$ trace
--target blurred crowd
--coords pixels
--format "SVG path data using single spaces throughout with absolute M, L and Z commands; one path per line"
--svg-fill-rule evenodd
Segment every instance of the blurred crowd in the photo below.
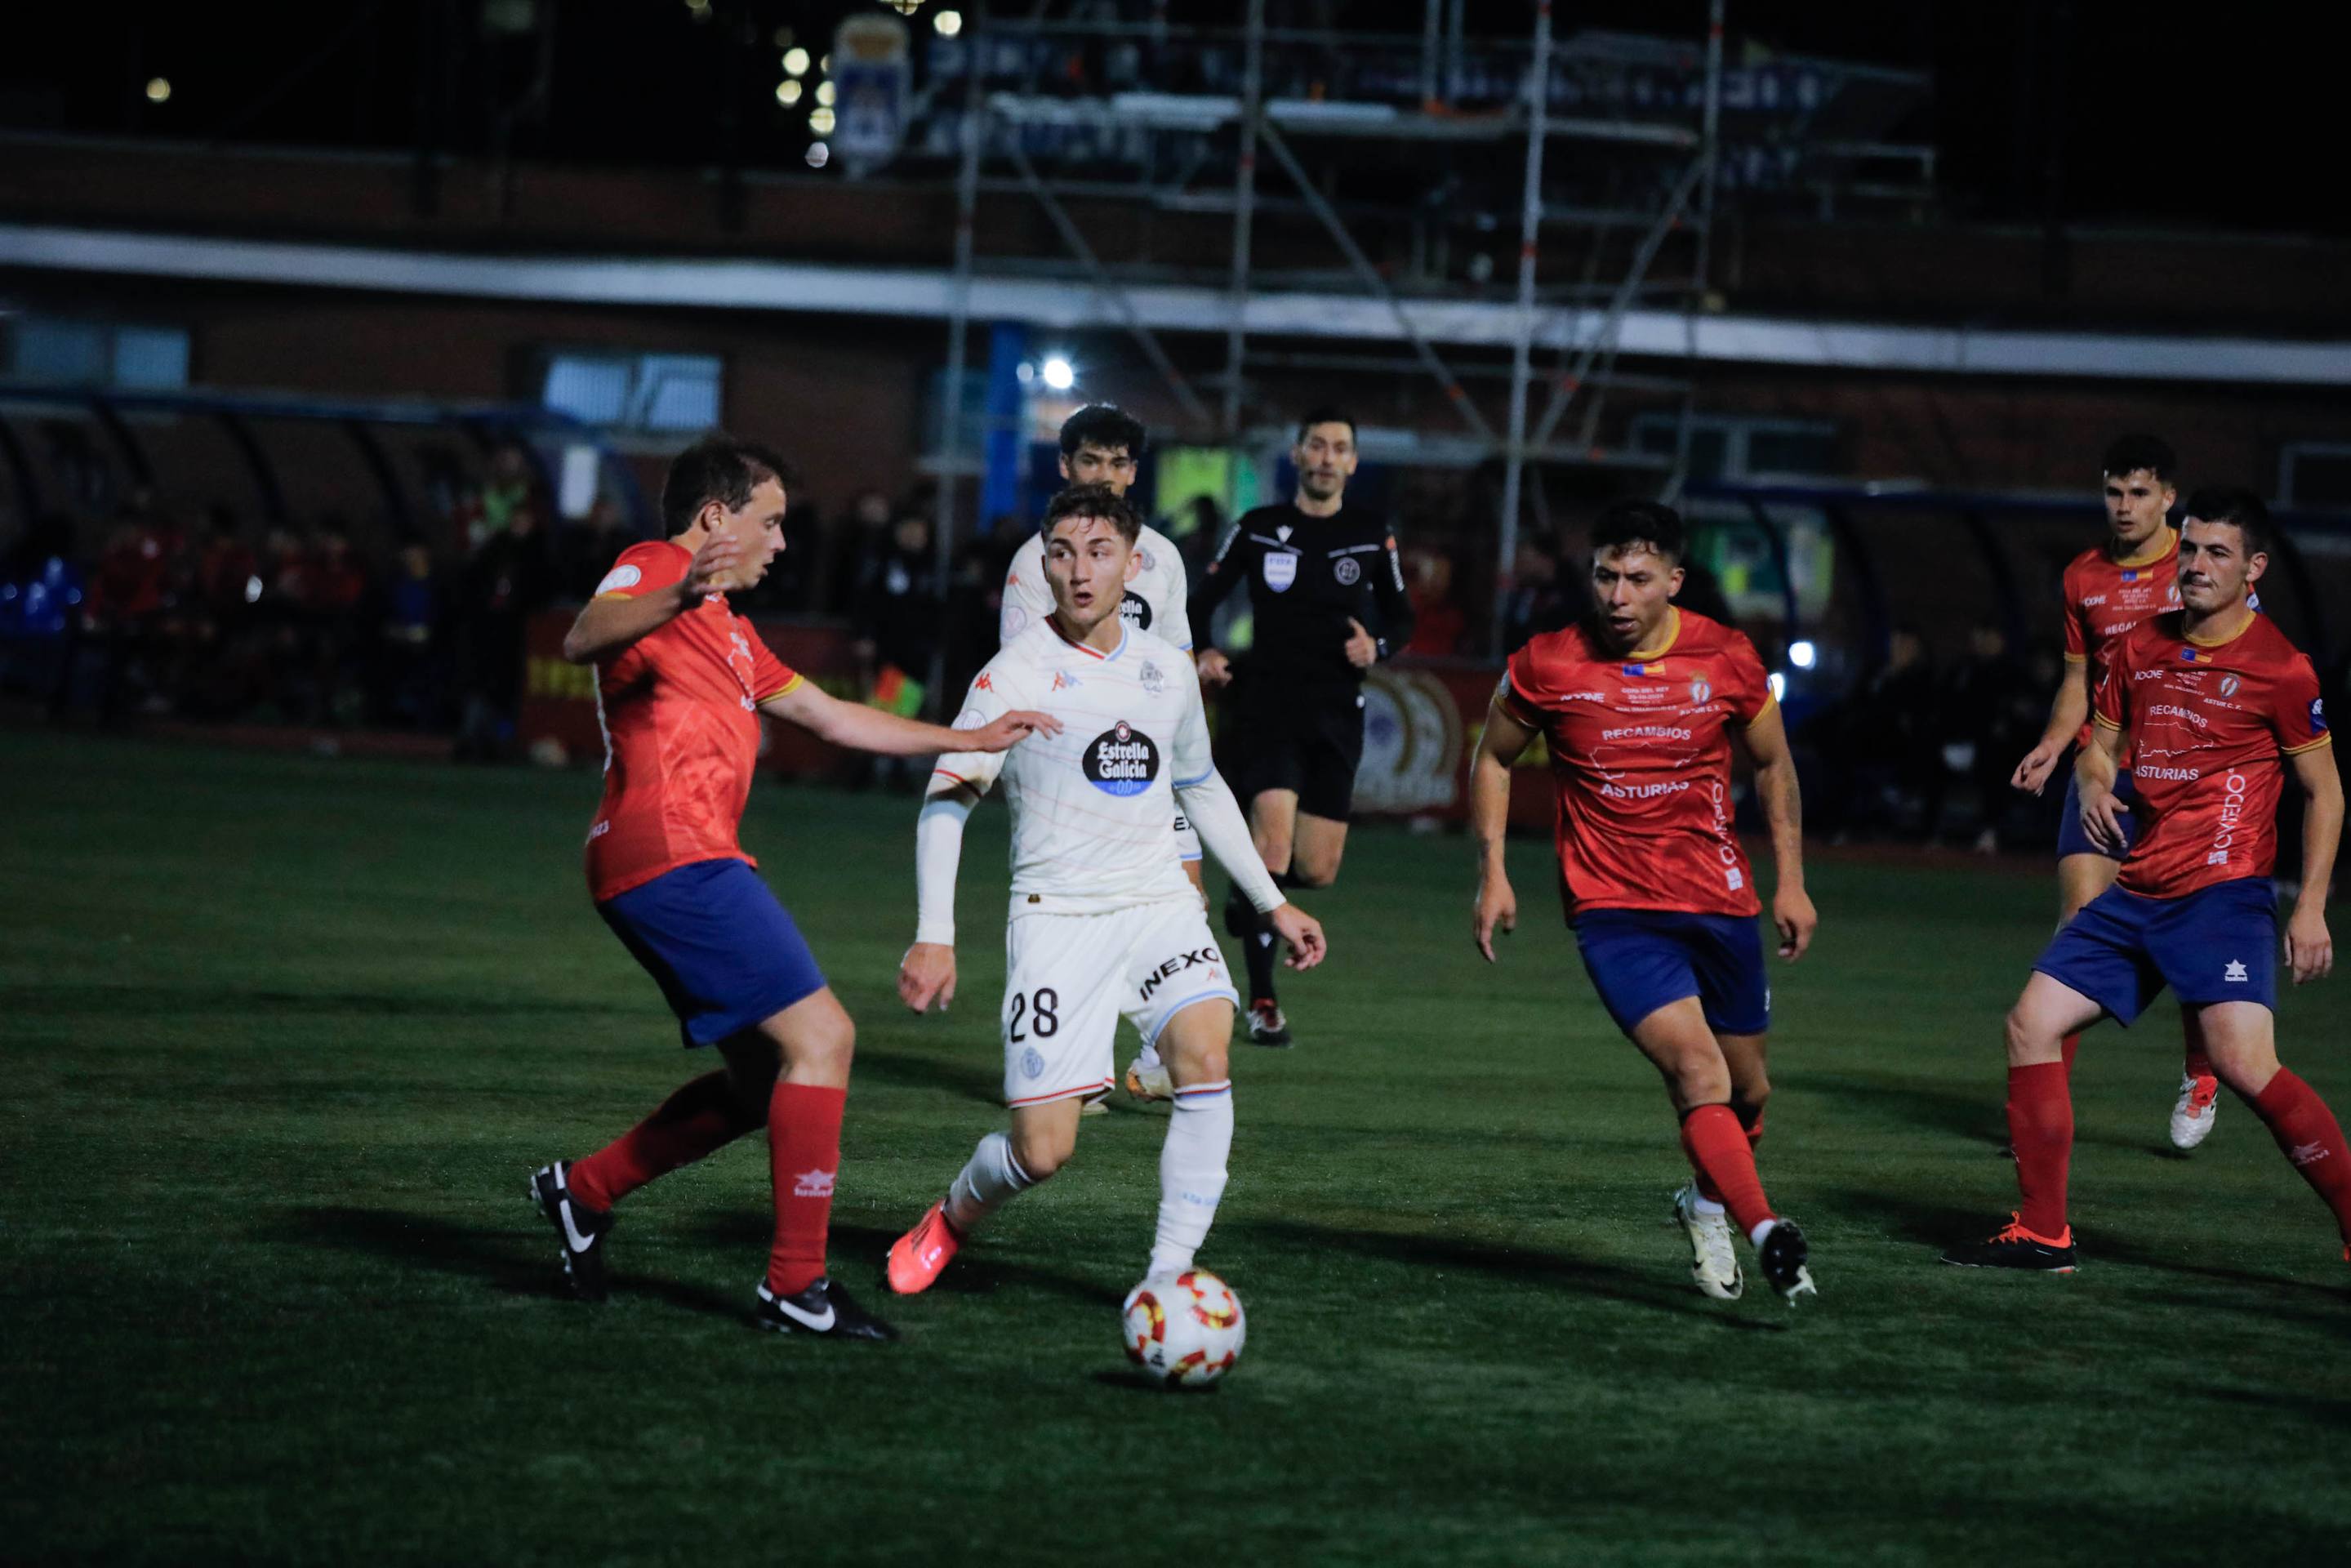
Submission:
M 584 600 L 634 535 L 622 507 L 606 498 L 583 519 L 559 519 L 535 465 L 516 447 L 437 488 L 423 532 L 322 516 L 303 526 L 260 528 L 224 506 L 193 513 L 136 490 L 106 516 L 49 515 L 20 532 L 0 556 L 0 689 L 62 712 L 404 730 L 445 737 L 461 759 L 513 756 L 528 622 L 540 610 Z M 1988 622 L 1937 649 L 1917 626 L 1893 627 L 1882 660 L 1850 651 L 1834 678 L 1799 680 L 1784 703 L 1805 776 L 1808 817 L 1834 835 L 1980 848 L 2047 841 L 2063 788 L 2037 800 L 2009 789 L 2007 777 L 2038 737 L 2062 670 L 2054 645 L 2019 649 Z M 865 700 L 904 713 L 936 712 L 995 652 L 1003 576 L 1028 525 L 1006 516 L 954 549 L 940 592 L 933 491 L 925 482 L 899 496 L 867 493 L 833 518 L 803 503 L 789 515 L 787 551 L 737 608 L 750 614 L 820 616 L 847 626 L 852 668 L 839 674 Z M 1505 650 L 1573 620 L 1584 610 L 1586 569 L 1572 545 L 1536 534 L 1520 544 L 1510 592 L 1498 602 L 1482 589 L 1492 566 L 1473 538 L 1405 519 L 1404 563 L 1417 624 L 1407 652 L 1420 658 L 1484 657 L 1497 615 Z M 1198 575 L 1225 520 L 1205 499 L 1158 520 Z M 1719 586 L 1692 562 L 1678 602 L 1722 620 L 1735 620 Z M 1196 628 L 1229 646 L 1246 627 Z M 1774 630 L 1752 626 L 1769 659 L 1779 652 Z

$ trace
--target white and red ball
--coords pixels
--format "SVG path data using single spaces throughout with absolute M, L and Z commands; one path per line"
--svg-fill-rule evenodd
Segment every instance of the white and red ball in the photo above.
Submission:
M 1135 1286 L 1125 1298 L 1121 1323 L 1127 1356 L 1155 1380 L 1170 1387 L 1201 1387 L 1216 1382 L 1235 1366 L 1246 1339 L 1245 1314 L 1237 1294 L 1215 1274 L 1195 1269 L 1174 1276 L 1155 1276 Z

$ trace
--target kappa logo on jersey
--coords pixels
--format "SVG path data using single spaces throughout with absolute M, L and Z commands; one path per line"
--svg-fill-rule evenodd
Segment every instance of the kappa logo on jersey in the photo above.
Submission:
M 1148 630 L 1152 623 L 1153 614 L 1149 603 L 1134 591 L 1129 590 L 1124 592 L 1120 608 L 1121 618 L 1124 625 L 1130 628 Z
M 1066 671 L 1056 671 L 1053 677 L 1050 690 L 1055 691 L 1076 688 L 1084 684 L 1075 674 Z
M 1123 720 L 1089 744 L 1081 757 L 1081 768 L 1088 779 L 1105 792 L 1123 798 L 1144 791 L 1160 772 L 1160 753 L 1155 742 Z
M 1286 591 L 1295 581 L 1298 567 L 1298 557 L 1292 553 L 1269 551 L 1262 558 L 1263 577 L 1268 588 L 1276 592 Z
M 1335 562 L 1333 569 L 1336 580 L 1343 586 L 1353 586 L 1361 579 L 1361 567 L 1353 556 L 1343 556 Z

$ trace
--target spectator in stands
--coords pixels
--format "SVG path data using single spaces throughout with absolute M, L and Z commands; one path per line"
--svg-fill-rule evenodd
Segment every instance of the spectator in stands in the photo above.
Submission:
M 538 508 L 523 505 L 509 510 L 506 528 L 489 534 L 461 571 L 452 596 L 452 649 L 459 727 L 454 753 L 459 760 L 489 761 L 503 758 L 512 738 L 519 704 L 528 617 L 553 601 L 553 571 Z
M 1923 837 L 1938 813 L 1945 776 L 1938 708 L 1938 695 L 1923 639 L 1915 628 L 1904 624 L 1891 632 L 1888 658 L 1837 716 L 1827 746 L 1844 809 L 1826 813 L 1850 830 L 1886 829 L 1904 836 Z
M 940 648 L 944 608 L 935 586 L 931 518 L 922 513 L 907 512 L 899 515 L 878 551 L 865 562 L 852 618 L 855 636 L 854 647 L 869 704 L 909 717 L 924 708 L 934 659 Z M 895 779 L 906 770 L 902 759 L 874 758 L 869 777 Z
M 1513 560 L 1511 587 L 1500 608 L 1506 650 L 1515 651 L 1534 635 L 1561 627 L 1587 597 L 1586 572 L 1570 564 L 1565 571 L 1553 542 L 1534 534 L 1521 536 Z
M 442 685 L 443 589 L 428 546 L 411 538 L 400 547 L 381 598 L 382 612 L 375 665 L 374 710 L 382 720 L 418 729 L 436 728 L 443 720 Z
M 1414 632 L 1404 652 L 1426 656 L 1448 658 L 1460 653 L 1467 622 L 1453 594 L 1454 569 L 1451 557 L 1429 546 L 1416 544 L 1403 552 L 1408 595 L 1414 612 Z
M 1993 623 L 1980 622 L 1970 629 L 1968 653 L 1943 673 L 1936 708 L 1947 772 L 1969 781 L 1976 806 L 1974 848 L 1984 854 L 1997 852 L 2007 805 L 2018 794 L 2008 786 L 2010 759 L 2032 745 L 2044 716 L 2034 709 L 2033 691 L 2020 663 L 2010 655 L 2005 633 Z M 1929 822 L 1929 837 L 1939 837 L 1944 824 Z

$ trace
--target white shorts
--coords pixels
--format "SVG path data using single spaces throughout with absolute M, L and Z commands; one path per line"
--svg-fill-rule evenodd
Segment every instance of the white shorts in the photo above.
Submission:
M 1187 817 L 1179 810 L 1174 822 L 1174 829 L 1180 859 L 1188 862 L 1197 862 L 1203 858 L 1203 849 L 1197 831 L 1189 821 Z
M 1238 1007 L 1238 995 L 1201 906 L 1187 895 L 1101 915 L 1029 914 L 1013 917 L 1007 925 L 1008 987 L 1002 1011 L 1006 1103 L 1014 1108 L 1102 1092 L 1113 1087 L 1113 1051 L 1118 1019 L 1123 1015 L 1151 1045 L 1167 1020 L 1192 1004 L 1217 998 Z

